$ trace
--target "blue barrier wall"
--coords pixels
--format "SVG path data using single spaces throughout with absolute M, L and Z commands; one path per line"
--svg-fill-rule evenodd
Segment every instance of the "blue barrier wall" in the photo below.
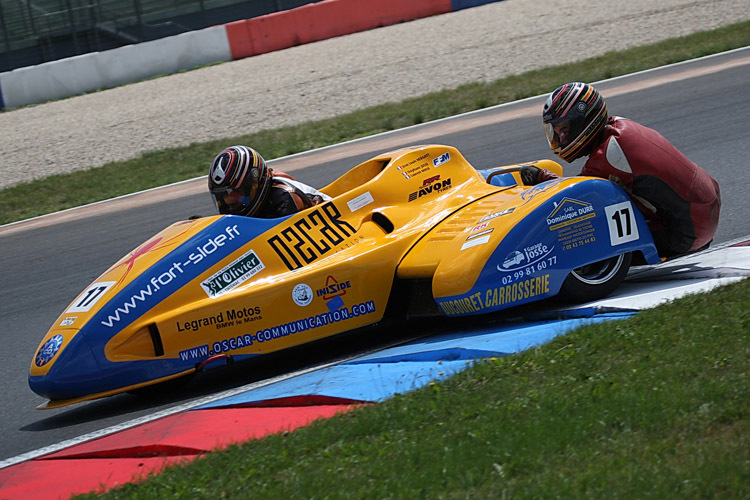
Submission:
M 452 5 L 453 11 L 456 11 L 464 9 L 478 6 L 490 3 L 493 3 L 501 0 L 452 0 Z

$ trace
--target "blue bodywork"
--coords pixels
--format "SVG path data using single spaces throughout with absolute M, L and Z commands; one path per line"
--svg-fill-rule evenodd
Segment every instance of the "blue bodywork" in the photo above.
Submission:
M 497 246 L 483 268 L 473 287 L 464 294 L 441 298 L 438 302 L 446 315 L 484 314 L 557 295 L 563 282 L 571 271 L 582 266 L 630 252 L 640 252 L 648 265 L 661 262 L 646 222 L 623 189 L 608 180 L 588 178 L 584 181 L 572 183 L 542 203 L 516 224 Z M 520 195 L 526 204 L 561 183 L 567 182 L 565 177 L 537 184 Z M 500 186 L 512 186 L 517 183 L 510 172 L 492 177 L 491 183 Z M 486 177 L 488 171 L 481 171 Z
M 145 360 L 111 362 L 105 355 L 105 346 L 110 339 L 172 294 L 249 241 L 285 219 L 265 220 L 234 216 L 225 216 L 219 218 L 194 236 L 178 246 L 126 286 L 84 325 L 59 354 L 59 358 L 44 376 L 28 376 L 29 387 L 36 393 L 52 399 L 70 399 L 154 380 L 172 374 L 180 373 L 194 368 L 196 360 L 174 357 Z M 238 236 L 231 238 L 227 237 L 199 262 L 191 266 L 191 259 L 196 260 L 196 249 L 205 247 L 220 237 L 236 232 Z M 160 287 L 156 280 L 161 276 L 169 276 L 170 282 Z M 174 270 L 175 263 L 180 264 L 179 273 Z

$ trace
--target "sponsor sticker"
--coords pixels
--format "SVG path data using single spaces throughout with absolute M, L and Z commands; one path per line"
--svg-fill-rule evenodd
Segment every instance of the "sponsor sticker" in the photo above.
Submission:
M 345 307 L 345 305 L 341 295 L 336 295 L 331 299 L 326 302 L 327 308 L 328 306 L 329 311 L 334 312 L 339 310 Z
M 292 297 L 294 301 L 297 305 L 302 307 L 306 306 L 310 304 L 313 298 L 313 291 L 311 287 L 306 284 L 302 283 L 295 286 L 292 292 Z
M 372 314 L 377 311 L 373 300 L 355 305 L 350 308 L 343 307 L 338 309 L 332 309 L 328 312 L 296 320 L 283 324 L 260 330 L 253 334 L 248 333 L 231 337 L 208 344 L 193 347 L 179 352 L 180 359 L 186 361 L 205 358 L 212 355 L 244 348 L 256 343 L 271 342 L 292 335 L 303 333 L 307 331 L 358 317 Z
M 271 341 L 294 334 L 348 320 L 357 317 L 369 315 L 376 312 L 376 307 L 373 301 L 357 304 L 349 308 L 345 307 L 305 318 L 300 319 L 284 324 L 257 331 L 256 335 L 251 335 L 252 340 L 259 343 Z M 218 346 L 214 343 L 214 351 Z
M 462 250 L 478 245 L 484 244 L 488 242 L 490 238 L 490 234 L 494 231 L 494 228 L 490 228 L 478 233 L 469 235 L 466 239 L 466 242 L 462 245 L 461 250 Z
M 277 233 L 267 240 L 269 244 L 289 270 L 295 270 L 326 256 L 331 252 L 336 252 L 347 239 L 354 235 L 357 231 L 353 226 L 344 220 L 338 207 L 332 202 L 317 207 L 301 219 L 290 218 L 290 222 L 283 222 L 276 227 Z
M 502 269 L 510 269 L 521 264 L 526 260 L 524 254 L 518 251 L 514 251 L 508 255 L 503 262 Z
M 316 295 L 327 301 L 336 296 L 341 296 L 345 295 L 347 289 L 351 288 L 351 282 L 347 280 L 348 281 L 339 282 L 334 276 L 330 275 L 326 279 L 325 287 L 316 290 Z
M 369 191 L 362 194 L 347 202 L 347 204 L 351 212 L 354 212 L 374 202 L 374 198 Z
M 400 171 L 402 170 L 406 170 L 413 166 L 415 163 L 420 162 L 427 159 L 429 156 L 429 154 L 424 154 L 415 159 L 412 160 L 408 163 L 397 166 L 396 169 Z
M 564 198 L 547 217 L 547 223 L 550 230 L 557 230 L 595 217 L 596 215 L 594 208 L 590 203 L 569 198 Z
M 476 246 L 488 243 L 490 238 L 490 234 L 485 234 L 485 235 L 473 238 L 467 241 L 461 246 L 461 250 L 463 250 Z
M 41 367 L 49 363 L 59 350 L 63 341 L 63 337 L 61 334 L 57 334 L 46 341 L 39 350 L 35 358 L 35 362 L 36 366 Z
M 497 266 L 498 271 L 512 271 L 520 269 L 529 265 L 534 264 L 546 258 L 553 250 L 555 246 L 549 247 L 542 243 L 538 243 L 524 248 L 520 251 L 516 250 L 508 254 L 504 260 L 502 266 Z
M 237 287 L 265 268 L 265 266 L 254 251 L 254 249 L 246 253 L 201 283 L 201 287 L 209 297 L 215 298 Z
M 253 307 L 234 308 L 222 311 L 217 314 L 189 320 L 181 319 L 176 322 L 176 327 L 178 332 L 195 332 L 203 328 L 211 326 L 216 330 L 236 326 L 245 323 L 250 323 L 262 319 L 261 312 L 261 308 L 257 306 Z
M 442 181 L 440 176 L 436 175 L 424 181 L 422 187 L 417 191 L 409 194 L 408 202 L 414 201 L 423 196 L 436 192 L 443 192 L 452 188 L 452 179 L 450 178 L 443 180 Z
M 59 326 L 63 327 L 72 325 L 76 320 L 78 318 L 74 316 L 72 317 L 65 317 L 61 322 Z
M 490 228 L 476 234 L 469 235 L 466 239 L 467 241 L 492 233 L 494 230 L 494 228 Z
M 515 207 L 512 207 L 505 210 L 498 212 L 493 213 L 486 216 L 481 219 L 480 218 L 479 224 L 483 223 L 498 217 L 506 215 L 512 213 L 515 209 Z
M 448 316 L 452 316 L 482 312 L 486 309 L 501 307 L 523 302 L 535 297 L 548 295 L 550 290 L 549 274 L 539 275 L 511 284 L 488 289 L 483 292 L 478 292 L 466 297 L 451 300 L 439 301 L 438 304 L 443 313 Z
M 433 159 L 433 163 L 434 167 L 437 167 L 449 161 L 450 161 L 450 156 L 449 152 L 445 152 L 445 153 Z

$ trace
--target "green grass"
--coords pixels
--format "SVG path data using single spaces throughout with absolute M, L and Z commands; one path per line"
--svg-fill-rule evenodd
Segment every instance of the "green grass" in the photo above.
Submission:
M 680 61 L 750 45 L 750 22 L 742 22 L 731 26 L 585 60 L 580 62 L 511 76 L 492 83 L 475 83 L 401 102 L 382 105 L 319 122 L 309 123 L 145 154 L 138 158 L 70 174 L 57 175 L 0 191 L 0 225 L 80 205 L 204 175 L 210 160 L 229 143 L 246 143 L 261 151 L 266 160 L 349 140 L 548 92 L 567 81 L 579 80 L 591 82 Z
M 107 499 L 200 498 L 303 498 L 307 499 L 362 498 L 432 498 L 719 499 L 750 498 L 750 279 L 705 294 L 690 296 L 624 320 L 582 327 L 528 352 L 485 361 L 445 381 L 284 434 L 275 435 L 208 455 L 186 466 L 175 467 L 140 484 L 131 484 L 103 495 Z

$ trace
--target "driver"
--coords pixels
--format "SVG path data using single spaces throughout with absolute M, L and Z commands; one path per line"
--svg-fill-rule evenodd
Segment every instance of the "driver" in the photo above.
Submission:
M 209 191 L 220 213 L 263 218 L 275 218 L 289 215 L 331 199 L 328 195 L 297 181 L 290 175 L 271 169 L 260 154 L 250 147 L 239 145 L 228 148 L 220 152 L 211 163 L 208 179 Z
M 686 157 L 659 133 L 631 120 L 615 116 L 609 117 L 604 99 L 594 87 L 584 83 L 566 83 L 551 93 L 544 104 L 543 121 L 549 145 L 555 155 L 568 162 L 584 156 L 589 156 L 579 175 L 600 177 L 615 182 L 624 188 L 647 221 L 660 256 L 666 257 L 701 250 L 708 247 L 717 229 L 720 209 L 719 185 L 707 172 Z M 525 184 L 531 185 L 558 177 L 554 173 L 532 166 L 523 166 L 520 173 Z

